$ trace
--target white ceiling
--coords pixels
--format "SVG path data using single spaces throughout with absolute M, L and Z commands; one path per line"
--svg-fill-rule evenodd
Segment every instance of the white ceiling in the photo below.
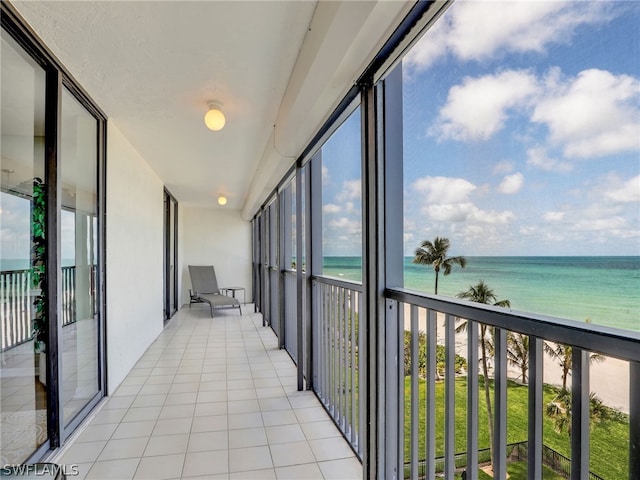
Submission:
M 28 1 L 11 2 L 22 16 L 144 158 L 176 198 L 185 205 L 214 207 L 218 192 L 229 196 L 228 209 L 242 209 L 243 217 L 250 218 L 322 124 L 413 4 L 405 1 L 176 1 Z M 203 122 L 208 100 L 221 100 L 228 123 L 221 132 L 208 131 Z

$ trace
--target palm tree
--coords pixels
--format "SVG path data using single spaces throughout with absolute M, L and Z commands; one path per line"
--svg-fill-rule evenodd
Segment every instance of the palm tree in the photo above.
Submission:
M 554 428 L 557 433 L 562 433 L 565 429 L 571 438 L 571 391 L 566 389 L 561 389 L 551 402 L 546 405 L 546 413 L 554 422 Z M 611 418 L 611 410 L 603 404 L 603 402 L 596 396 L 594 392 L 590 392 L 590 399 L 590 429 L 595 424 Z
M 507 332 L 507 355 L 508 361 L 520 369 L 522 381 L 524 384 L 528 383 L 529 351 L 529 336 L 520 333 L 512 332 Z
M 483 383 L 484 387 L 489 431 L 489 436 L 491 463 L 494 464 L 493 440 L 494 434 L 492 410 L 488 376 L 488 355 L 493 349 L 493 344 L 492 339 L 487 337 L 488 329 L 486 324 L 480 324 L 480 342 L 482 355 L 481 359 L 484 379 Z M 497 296 L 494 291 L 482 280 L 475 285 L 471 285 L 468 290 L 457 294 L 458 298 L 466 299 L 474 302 L 509 308 L 510 304 L 510 300 L 497 300 Z M 460 331 L 467 328 L 467 322 L 464 322 L 455 330 Z M 494 328 L 490 332 L 490 337 L 494 337 Z
M 562 390 L 567 390 L 567 377 L 571 374 L 572 364 L 572 347 L 567 345 L 559 344 L 551 344 L 544 341 L 544 350 L 552 359 L 556 360 L 562 371 L 561 377 L 562 379 Z M 600 363 L 606 359 L 603 355 L 596 353 L 590 353 L 590 363 Z
M 450 242 L 447 238 L 441 237 L 436 237 L 433 242 L 426 240 L 416 249 L 414 259 L 411 263 L 425 265 L 432 265 L 435 272 L 435 293 L 437 296 L 438 290 L 438 278 L 441 268 L 444 275 L 449 275 L 454 264 L 458 264 L 463 269 L 466 264 L 466 258 L 462 256 L 452 257 L 447 257 L 447 253 L 450 246 Z

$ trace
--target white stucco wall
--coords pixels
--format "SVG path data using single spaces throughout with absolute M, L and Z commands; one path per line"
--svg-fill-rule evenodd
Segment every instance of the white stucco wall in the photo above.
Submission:
M 185 207 L 181 210 L 183 221 L 183 232 L 181 249 L 184 255 L 181 263 L 182 271 L 182 303 L 188 303 L 188 291 L 191 287 L 188 269 L 188 265 L 211 265 L 215 267 L 217 279 L 220 286 L 241 286 L 246 288 L 247 302 L 252 301 L 251 282 L 251 224 L 241 218 L 241 210 L 231 210 L 212 208 Z M 242 302 L 242 293 L 239 298 Z
M 107 137 L 107 179 L 106 262 L 107 308 L 106 323 L 108 391 L 111 395 L 143 353 L 163 329 L 163 183 L 123 135 L 113 121 L 109 121 Z

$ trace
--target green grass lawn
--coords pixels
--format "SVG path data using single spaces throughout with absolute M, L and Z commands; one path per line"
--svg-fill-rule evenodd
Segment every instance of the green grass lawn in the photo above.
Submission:
M 615 479 L 628 478 L 628 458 L 629 424 L 619 420 L 607 420 L 593 426 L 591 433 L 591 446 L 590 467 L 591 471 L 606 479 Z M 527 442 L 528 430 L 528 387 L 509 382 L 507 397 L 508 410 L 507 415 L 507 443 Z M 462 454 L 466 449 L 466 378 L 456 379 L 455 451 Z M 543 420 L 544 444 L 570 458 L 570 443 L 568 433 L 556 433 L 552 420 L 545 416 Z M 436 456 L 442 456 L 444 452 L 444 382 L 436 382 Z M 485 398 L 481 377 L 479 383 L 479 449 L 489 448 L 489 438 Z M 411 435 L 410 378 L 405 377 L 405 461 L 409 461 L 410 452 L 409 447 Z M 426 389 L 424 380 L 419 380 L 419 452 L 425 452 L 425 401 Z M 556 396 L 556 388 L 544 385 L 544 403 L 551 401 Z M 523 473 L 513 472 L 512 478 L 526 478 L 526 462 Z M 490 382 L 491 393 L 493 401 L 493 384 Z M 554 478 L 549 471 L 550 476 L 545 475 L 545 479 Z M 419 453 L 419 458 L 425 458 L 424 453 Z

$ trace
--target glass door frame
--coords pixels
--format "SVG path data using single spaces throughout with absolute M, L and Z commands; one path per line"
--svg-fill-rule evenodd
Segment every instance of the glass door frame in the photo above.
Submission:
M 107 390 L 105 321 L 106 307 L 105 299 L 106 293 L 105 283 L 106 233 L 105 229 L 106 213 L 106 145 L 107 124 L 105 115 L 52 53 L 41 42 L 9 2 L 0 2 L 0 27 L 46 71 L 45 100 L 45 178 L 47 201 L 45 219 L 47 233 L 46 238 L 48 255 L 46 265 L 46 312 L 49 323 L 47 358 L 47 426 L 48 440 L 23 462 L 29 463 L 41 460 L 60 447 L 104 396 Z M 99 326 L 97 352 L 99 368 L 98 375 L 98 391 L 67 426 L 63 425 L 62 381 L 60 363 L 61 351 L 59 341 L 62 337 L 62 316 L 61 240 L 61 200 L 62 188 L 60 179 L 61 107 L 63 87 L 97 120 L 97 198 L 98 236 L 97 281 L 96 296 Z
M 165 323 L 168 322 L 177 311 L 178 307 L 178 201 L 165 186 L 164 191 L 164 238 L 163 275 L 164 301 L 163 310 Z M 173 290 L 171 287 L 171 280 L 173 280 Z M 170 271 L 173 263 L 173 273 Z M 173 299 L 173 308 L 171 303 Z

